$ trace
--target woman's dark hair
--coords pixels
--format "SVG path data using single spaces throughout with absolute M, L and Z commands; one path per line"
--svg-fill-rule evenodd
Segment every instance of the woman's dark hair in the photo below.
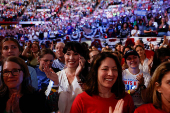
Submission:
M 74 41 L 70 41 L 72 42 L 68 42 L 66 43 L 64 48 L 63 49 L 63 53 L 66 54 L 68 50 L 71 50 L 78 53 L 82 56 L 85 57 L 86 54 L 84 49 L 82 45 L 81 44 L 81 43 Z
M 129 50 L 132 50 L 131 46 L 125 46 L 123 49 L 123 54 L 124 56 L 124 52 L 126 48 L 129 48 Z
M 41 50 L 39 56 L 39 58 L 43 58 L 45 56 L 43 55 L 50 54 L 55 58 L 56 57 L 54 53 L 51 49 L 47 48 L 45 48 Z
M 153 64 L 150 70 L 150 75 L 152 76 L 155 70 L 162 62 L 161 60 L 165 58 L 166 56 L 170 56 L 170 50 L 167 48 L 159 48 L 161 49 L 157 49 L 154 54 L 153 60 Z
M 102 61 L 107 58 L 112 58 L 115 62 L 117 66 L 118 72 L 118 76 L 116 81 L 112 87 L 111 90 L 111 92 L 115 94 L 118 100 L 119 99 L 123 97 L 124 97 L 125 93 L 125 88 L 124 84 L 122 80 L 122 69 L 120 64 L 118 58 L 111 53 L 107 53 L 103 52 L 105 53 L 100 53 L 93 61 L 91 65 L 91 68 L 89 73 L 87 77 L 86 85 L 85 90 L 86 93 L 91 96 L 94 95 L 99 95 L 98 84 L 98 69 L 100 66 Z
M 137 27 L 137 30 L 139 30 L 139 26 L 137 25 L 133 25 Z
M 124 24 L 128 25 L 125 27 L 128 28 L 129 24 L 126 22 L 124 22 L 121 27 L 122 29 L 124 26 Z
M 3 66 L 5 62 L 12 62 L 16 63 L 20 66 L 22 71 L 23 71 L 23 80 L 21 84 L 21 94 L 27 94 L 34 93 L 32 92 L 36 90 L 32 87 L 31 83 L 31 79 L 29 71 L 27 65 L 24 60 L 18 57 L 12 56 L 11 56 L 7 58 L 3 61 L 2 66 L 1 73 L 2 71 L 1 76 L 1 80 L 2 82 L 0 86 L 0 96 L 4 96 L 8 91 L 8 88 L 4 82 L 3 77 Z

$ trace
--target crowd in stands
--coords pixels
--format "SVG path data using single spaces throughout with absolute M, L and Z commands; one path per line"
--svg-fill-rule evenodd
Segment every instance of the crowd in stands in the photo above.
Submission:
M 48 113 L 52 112 L 67 113 L 89 113 L 93 112 L 102 113 L 169 113 L 170 111 L 170 87 L 170 46 L 169 39 L 167 38 L 170 27 L 169 15 L 167 9 L 157 8 L 162 11 L 158 13 L 149 13 L 145 16 L 138 16 L 134 14 L 132 10 L 147 8 L 148 11 L 151 11 L 153 5 L 160 3 L 164 6 L 168 6 L 168 1 L 138 1 L 133 2 L 129 1 L 116 2 L 112 0 L 107 1 L 103 0 L 99 3 L 67 0 L 65 1 L 48 1 L 42 2 L 30 1 L 23 5 L 24 2 L 20 1 L 4 2 L 2 5 L 4 9 L 8 3 L 17 7 L 25 7 L 22 17 L 22 21 L 45 21 L 45 24 L 37 24 L 33 26 L 24 27 L 20 25 L 11 25 L 9 29 L 0 27 L 0 35 L 2 38 L 0 44 L 0 67 L 1 71 L 0 80 L 0 113 Z M 119 42 L 111 49 L 107 44 L 103 47 L 96 43 L 89 45 L 85 42 L 74 41 L 62 42 L 56 42 L 55 39 L 61 38 L 65 35 L 71 35 L 78 31 L 83 31 L 86 36 L 97 29 L 99 33 L 106 34 L 104 38 L 127 38 L 125 44 Z M 149 48 L 146 48 L 142 38 L 134 41 L 130 40 L 130 36 L 139 37 L 148 37 L 155 36 L 164 37 L 160 45 L 154 45 L 150 43 Z M 108 11 L 111 5 L 121 5 L 114 10 Z M 37 12 L 37 9 L 50 9 L 50 11 Z M 108 16 L 108 12 L 112 12 L 112 17 Z M 130 11 L 125 8 L 133 6 Z
M 17 1 L 19 0 L 9 1 L 6 0 L 4 1 L 0 4 L 0 21 L 17 21 L 19 17 L 23 15 L 24 11 L 27 6 L 29 2 L 27 1 Z

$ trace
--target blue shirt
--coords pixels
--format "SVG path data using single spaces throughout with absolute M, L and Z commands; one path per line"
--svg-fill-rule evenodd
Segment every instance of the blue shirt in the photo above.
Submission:
M 38 84 L 38 89 L 43 89 L 43 87 L 41 86 L 43 86 L 47 87 L 49 83 L 50 79 L 48 78 L 47 77 L 45 73 L 46 72 L 41 71 L 38 66 L 37 68 L 35 68 L 37 74 Z

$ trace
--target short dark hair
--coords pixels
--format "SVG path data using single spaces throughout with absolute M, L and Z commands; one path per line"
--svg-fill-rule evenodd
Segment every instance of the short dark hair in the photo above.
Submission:
M 98 87 L 98 69 L 101 64 L 102 61 L 108 57 L 113 59 L 115 62 L 117 66 L 118 72 L 118 76 L 116 81 L 112 87 L 111 90 L 111 92 L 115 94 L 118 99 L 122 98 L 123 96 L 124 98 L 125 92 L 125 88 L 124 84 L 122 80 L 122 69 L 120 64 L 118 58 L 111 53 L 107 53 L 103 52 L 105 53 L 100 53 L 93 61 L 91 65 L 91 68 L 89 73 L 87 77 L 86 85 L 85 90 L 86 93 L 91 96 L 93 95 L 97 95 L 99 94 Z
M 78 53 L 82 56 L 85 57 L 86 54 L 84 49 L 82 45 L 81 44 L 81 43 L 74 41 L 70 41 L 69 43 L 68 41 L 63 49 L 63 53 L 66 54 L 68 50 L 71 50 Z

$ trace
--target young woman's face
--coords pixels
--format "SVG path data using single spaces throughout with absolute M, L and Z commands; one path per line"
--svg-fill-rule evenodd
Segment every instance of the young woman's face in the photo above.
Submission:
M 144 51 L 142 47 L 137 47 L 136 50 L 140 57 L 145 55 L 145 49 Z
M 19 48 L 17 44 L 15 42 L 11 41 L 5 41 L 2 45 L 2 56 L 5 57 L 14 56 L 18 57 L 20 54 Z
M 112 89 L 111 88 L 114 84 L 116 82 L 118 75 L 118 71 L 117 66 L 115 62 L 112 58 L 107 57 L 107 58 L 102 61 L 101 64 L 98 69 L 98 86 L 99 90 L 103 90 L 101 89 L 106 88 Z
M 134 69 L 139 68 L 139 63 L 140 61 L 138 56 L 134 55 L 130 55 L 126 58 L 126 62 L 129 67 L 130 68 Z
M 121 51 L 121 45 L 119 45 L 116 47 L 117 51 Z
M 69 68 L 77 68 L 77 67 L 79 64 L 79 54 L 78 53 L 71 50 L 67 50 L 66 54 L 64 55 L 65 59 L 66 66 Z
M 39 64 L 40 69 L 44 69 L 44 66 L 51 67 L 54 59 L 53 55 L 49 54 L 45 54 L 42 58 L 39 59 L 40 65 Z
M 37 45 L 36 44 L 32 44 L 31 49 L 31 50 L 33 53 L 37 53 L 39 50 Z
M 161 92 L 161 98 L 163 103 L 169 103 L 170 101 L 170 72 L 167 73 L 167 75 L 166 73 L 162 79 L 161 84 L 158 88 L 157 90 L 160 94 Z
M 5 62 L 3 66 L 3 76 L 2 74 L 4 82 L 7 86 L 10 90 L 11 88 L 14 89 L 19 89 L 23 80 L 23 71 L 20 70 L 21 68 L 17 63 L 9 61 L 10 62 Z M 8 72 L 10 73 L 6 76 L 5 73 L 9 73 Z M 13 71 L 13 73 L 9 72 L 12 71 Z

